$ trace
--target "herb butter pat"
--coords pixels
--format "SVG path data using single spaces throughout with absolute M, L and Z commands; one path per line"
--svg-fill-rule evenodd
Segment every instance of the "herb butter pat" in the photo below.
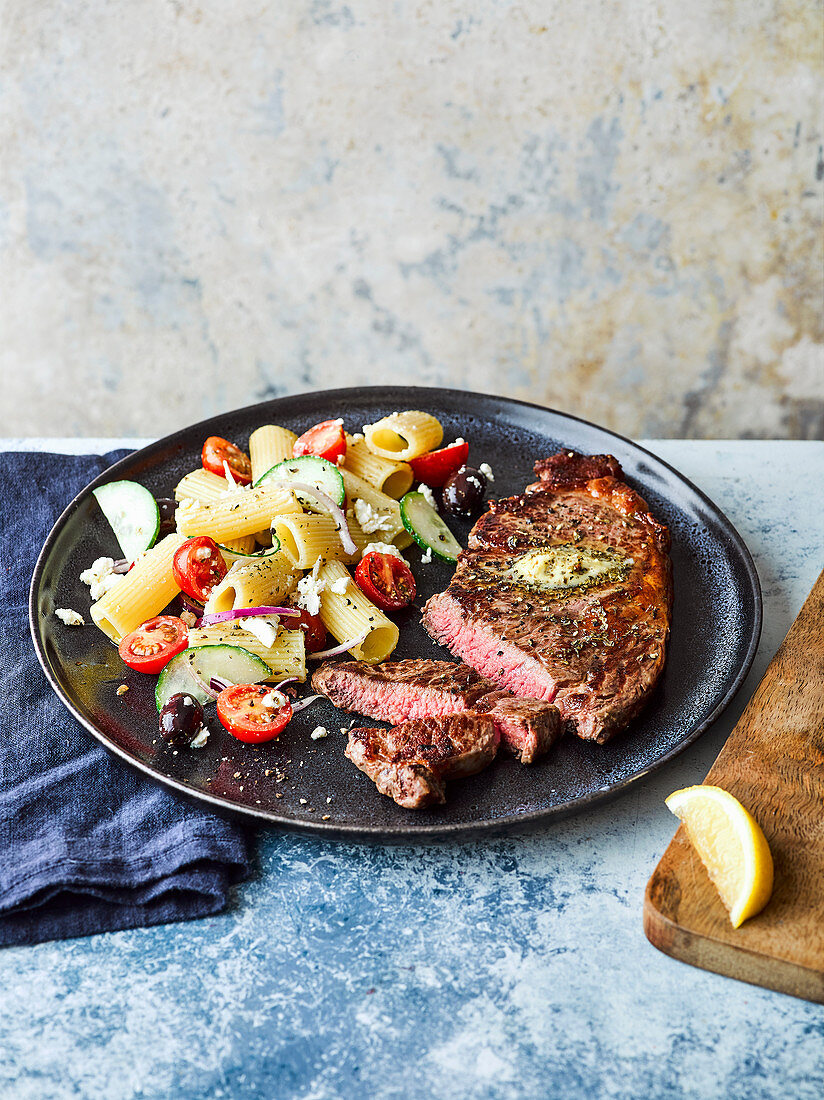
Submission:
M 634 560 L 605 547 L 596 549 L 583 547 L 572 544 L 559 544 L 528 552 L 517 560 L 509 569 L 509 576 L 518 583 L 543 590 L 560 591 L 590 586 L 620 579 L 632 566 Z

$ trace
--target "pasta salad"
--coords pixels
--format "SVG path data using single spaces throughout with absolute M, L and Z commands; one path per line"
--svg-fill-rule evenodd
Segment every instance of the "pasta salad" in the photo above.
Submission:
M 202 707 L 214 700 L 221 725 L 241 741 L 262 742 L 278 737 L 295 712 L 318 698 L 293 699 L 287 686 L 306 682 L 308 661 L 342 653 L 371 664 L 388 659 L 401 636 L 392 614 L 409 606 L 416 596 L 415 579 L 402 551 L 417 544 L 425 560 L 455 561 L 461 547 L 437 510 L 468 518 L 480 512 L 491 470 L 467 467 L 468 444 L 461 438 L 443 447 L 443 427 L 432 414 L 413 410 L 393 413 L 351 435 L 340 420 L 320 422 L 299 436 L 287 427 L 267 424 L 250 433 L 247 453 L 234 443 L 213 435 L 202 444 L 201 467 L 186 474 L 176 485 L 173 498 L 157 501 L 146 488 L 132 481 L 111 482 L 93 491 L 120 544 L 123 559 L 100 558 L 80 576 L 91 591 L 90 618 L 115 643 L 126 666 L 158 677 L 155 693 L 163 739 L 178 747 L 201 747 L 209 738 Z M 84 625 L 83 617 L 67 608 L 55 612 L 66 625 Z

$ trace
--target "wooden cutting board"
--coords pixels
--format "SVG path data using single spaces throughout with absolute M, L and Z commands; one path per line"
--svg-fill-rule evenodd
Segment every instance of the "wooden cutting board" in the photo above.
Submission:
M 696 966 L 805 999 L 824 1003 L 824 577 L 823 572 L 704 782 L 720 786 L 735 795 L 762 826 L 775 860 L 774 894 L 764 911 L 737 930 L 732 928 L 726 910 L 680 826 L 647 885 L 644 906 L 644 930 L 650 942 L 668 955 Z

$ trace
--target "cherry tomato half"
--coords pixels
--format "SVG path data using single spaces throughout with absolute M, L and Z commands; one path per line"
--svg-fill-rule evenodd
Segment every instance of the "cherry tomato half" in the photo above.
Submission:
M 225 478 L 224 461 L 228 464 L 234 480 L 241 484 L 249 484 L 252 479 L 251 461 L 247 455 L 233 443 L 220 437 L 212 436 L 205 440 L 202 450 L 202 464 L 205 470 Z
M 187 647 L 188 631 L 185 624 L 181 619 L 171 616 L 158 616 L 143 623 L 135 630 L 123 638 L 118 647 L 119 654 L 124 663 L 134 670 L 151 674 L 160 672 L 173 657 Z
M 305 635 L 305 647 L 307 653 L 317 653 L 323 649 L 326 642 L 327 630 L 320 616 L 312 614 L 301 608 L 299 620 L 293 617 L 285 621 L 289 629 L 301 629 Z
M 427 453 L 409 461 L 416 479 L 431 487 L 436 488 L 442 487 L 450 475 L 464 465 L 468 456 L 468 442 L 456 442 L 444 448 Z
M 239 740 L 248 743 L 262 743 L 276 738 L 292 718 L 292 707 L 286 697 L 269 686 L 261 684 L 239 684 L 227 688 L 217 697 L 217 712 L 219 720 L 228 731 Z M 274 696 L 274 706 L 266 697 Z
M 207 536 L 198 536 L 184 542 L 175 553 L 172 562 L 172 569 L 175 581 L 185 594 L 200 603 L 204 603 L 213 589 L 227 573 L 227 567 L 215 541 Z
M 364 556 L 355 571 L 354 580 L 367 597 L 384 610 L 396 610 L 409 606 L 416 594 L 416 584 L 409 566 L 400 558 L 394 555 L 372 551 Z
M 298 438 L 293 447 L 293 453 L 294 457 L 313 455 L 323 458 L 335 464 L 338 458 L 346 454 L 347 445 L 345 433 L 342 424 L 337 421 L 330 420 L 318 424 L 310 429 Z

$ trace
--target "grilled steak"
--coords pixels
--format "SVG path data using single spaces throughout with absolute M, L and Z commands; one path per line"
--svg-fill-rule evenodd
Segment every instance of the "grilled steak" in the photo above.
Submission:
M 373 780 L 380 791 L 405 808 L 419 808 L 445 801 L 444 785 L 446 780 L 474 774 L 488 765 L 496 755 L 499 737 L 492 719 L 486 715 L 467 712 L 449 716 L 414 720 L 389 730 L 374 728 L 357 728 L 350 731 L 345 755 Z
M 520 696 L 536 697 L 556 704 L 566 725 L 582 738 L 602 743 L 626 726 L 642 707 L 662 671 L 671 614 L 671 574 L 668 530 L 650 515 L 647 503 L 624 481 L 616 458 L 564 452 L 535 463 L 536 481 L 521 495 L 494 502 L 475 525 L 448 589 L 427 601 L 423 621 L 430 635 L 484 676 Z
M 370 666 L 356 660 L 323 664 L 312 676 L 312 689 L 327 696 L 337 707 L 395 724 L 413 719 L 443 716 L 471 710 L 490 714 L 505 745 L 525 763 L 529 763 L 549 749 L 561 734 L 560 716 L 555 706 L 538 699 L 517 699 L 480 675 L 466 664 L 436 660 L 413 659 L 387 662 Z

